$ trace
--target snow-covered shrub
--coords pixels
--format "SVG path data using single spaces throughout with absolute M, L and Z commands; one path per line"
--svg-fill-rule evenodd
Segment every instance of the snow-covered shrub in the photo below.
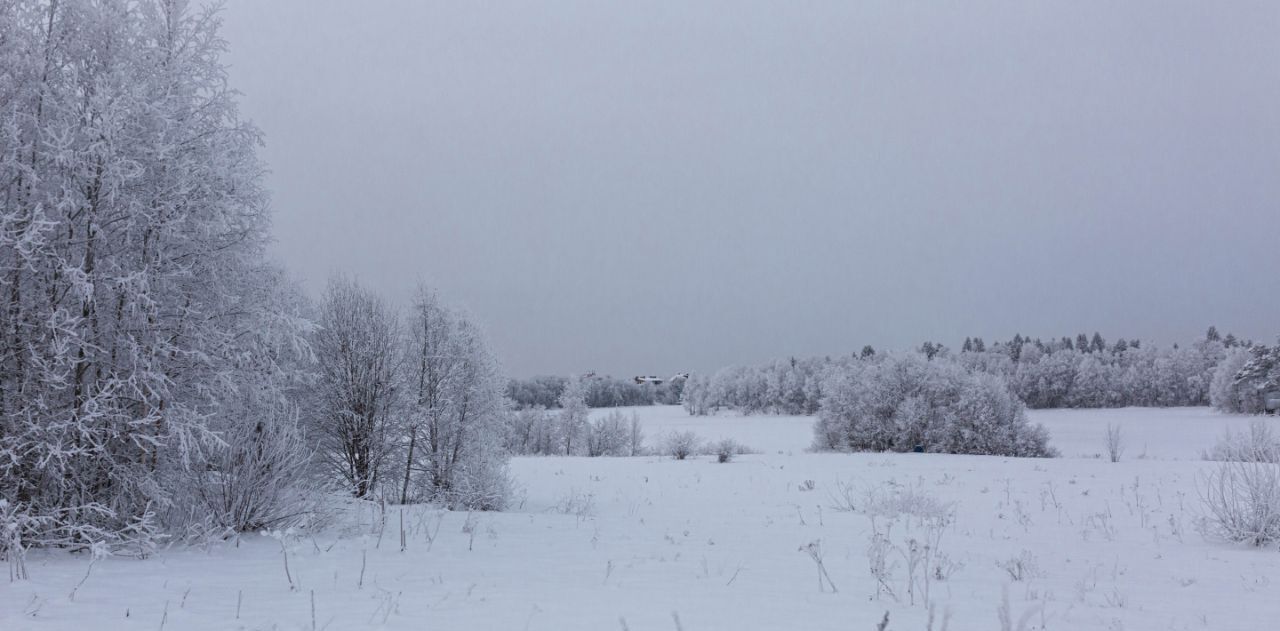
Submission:
M 198 466 L 184 470 L 186 494 L 176 500 L 177 509 L 186 511 L 192 535 L 213 535 L 293 527 L 307 518 L 314 508 L 315 493 L 307 475 L 312 453 L 299 428 L 296 410 L 288 407 L 276 406 L 260 410 L 257 418 L 241 418 L 229 424 L 221 436 L 222 444 L 208 451 L 208 457 Z
M 727 463 L 731 461 L 734 456 L 738 454 L 741 447 L 732 439 L 727 438 L 719 441 L 715 444 L 713 450 L 719 463 Z
M 672 432 L 666 436 L 663 442 L 663 450 L 664 454 L 678 460 L 683 460 L 690 456 L 698 453 L 703 441 L 696 433 L 689 431 L 683 432 Z
M 1203 476 L 1199 484 L 1201 498 L 1207 512 L 1201 524 L 1205 534 L 1226 540 L 1258 546 L 1264 546 L 1280 540 L 1280 452 L 1274 435 L 1264 421 L 1255 421 L 1248 436 L 1236 436 L 1228 433 L 1210 454 L 1221 459 L 1214 469 Z
M 28 539 L 39 534 L 54 518 L 47 516 L 32 515 L 29 508 L 25 506 L 21 507 L 0 497 L 0 559 L 8 564 L 10 581 L 29 579 L 26 564 L 26 552 L 31 545 Z
M 630 455 L 631 447 L 630 434 L 631 422 L 639 423 L 634 412 L 630 421 L 622 412 L 614 410 L 603 417 L 586 424 L 584 433 L 585 453 L 589 457 L 608 456 L 623 456 Z
M 1280 463 L 1280 439 L 1272 429 L 1273 422 L 1259 419 L 1251 422 L 1247 433 L 1237 433 L 1228 428 L 1213 447 L 1203 455 L 1205 459 L 1222 462 L 1228 461 Z
M 457 462 L 452 486 L 446 491 L 439 491 L 434 499 L 442 502 L 451 508 L 484 511 L 500 511 L 507 507 L 514 492 L 514 484 L 508 472 L 506 454 L 494 449 L 482 449 Z
M 816 451 L 839 451 L 848 449 L 848 424 L 843 414 L 836 413 L 839 404 L 833 402 L 828 405 L 832 412 L 828 413 L 820 411 L 815 420 L 813 427 L 814 436 L 812 448 Z
M 885 357 L 835 371 L 827 385 L 815 429 L 815 447 L 819 449 L 863 451 L 910 451 L 1040 457 L 1053 455 L 1045 428 L 1028 423 L 1023 405 L 999 376 L 969 372 L 953 360 L 928 360 L 917 354 Z

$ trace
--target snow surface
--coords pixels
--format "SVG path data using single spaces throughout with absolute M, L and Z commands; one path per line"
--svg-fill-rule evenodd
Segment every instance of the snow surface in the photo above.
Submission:
M 1126 458 L 1201 459 L 1204 451 L 1211 447 L 1228 428 L 1234 432 L 1247 431 L 1249 422 L 1259 417 L 1223 414 L 1206 407 L 1184 407 L 1180 408 L 1130 408 L 1083 410 L 1072 409 L 1032 410 L 1027 413 L 1032 422 L 1044 424 L 1050 431 L 1052 444 L 1066 457 L 1088 457 L 1105 455 L 1103 436 L 1108 423 L 1119 426 L 1126 445 Z
M 1250 420 L 1199 409 L 1034 411 L 1032 419 L 1048 425 L 1064 458 L 1045 460 L 923 454 L 806 454 L 812 419 L 789 417 L 688 417 L 677 407 L 637 408 L 651 441 L 672 430 L 693 430 L 709 439 L 732 437 L 760 452 L 721 466 L 708 456 L 681 462 L 663 458 L 517 457 L 510 466 L 522 489 L 517 507 L 500 514 L 442 513 L 423 506 L 403 508 L 407 546 L 400 552 L 400 507 L 390 507 L 380 543 L 376 507 L 354 503 L 324 535 L 286 537 L 288 567 L 296 588 L 290 589 L 279 539 L 259 535 L 207 549 L 170 549 L 144 561 L 117 556 L 94 563 L 58 552 L 33 552 L 28 560 L 31 579 L 0 586 L 0 629 L 311 629 L 313 593 L 315 629 L 677 629 L 716 629 L 873 629 L 888 610 L 891 630 L 926 630 L 928 610 L 883 596 L 877 600 L 867 558 L 871 521 L 862 513 L 837 511 L 839 482 L 856 489 L 910 488 L 955 503 L 955 522 L 942 537 L 940 549 L 959 565 L 952 576 L 931 586 L 938 630 L 947 613 L 951 631 L 1000 629 L 997 609 L 1005 592 L 1015 627 L 1024 615 L 1027 629 L 1273 629 L 1280 618 L 1280 554 L 1204 540 L 1193 528 L 1199 512 L 1196 477 L 1212 465 L 1196 458 L 1224 429 Z M 1107 422 L 1120 423 L 1131 447 L 1120 464 L 1097 458 Z M 819 590 L 816 565 L 800 547 L 819 539 L 836 593 Z M 1033 563 L 1027 577 L 1015 582 L 998 564 L 1022 555 Z M 434 544 L 426 542 L 437 518 L 442 520 Z M 894 579 L 902 587 L 905 574 L 901 558 Z

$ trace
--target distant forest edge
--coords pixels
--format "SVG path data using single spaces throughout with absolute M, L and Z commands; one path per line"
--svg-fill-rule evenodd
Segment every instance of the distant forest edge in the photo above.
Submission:
M 661 383 L 638 383 L 633 379 L 621 379 L 609 376 L 588 375 L 580 378 L 584 386 L 586 404 L 592 408 L 598 408 L 680 404 L 685 379 L 668 380 Z M 506 393 L 517 409 L 529 409 L 540 407 L 547 409 L 557 409 L 561 407 L 560 398 L 571 378 L 563 376 L 545 375 L 524 379 L 513 379 L 508 382 Z
M 1006 384 L 1010 391 L 1029 408 L 1104 408 L 1134 406 L 1160 407 L 1212 405 L 1227 412 L 1258 413 L 1264 411 L 1264 396 L 1280 387 L 1280 348 L 1239 340 L 1233 335 L 1221 336 L 1215 327 L 1210 327 L 1203 338 L 1184 346 L 1160 347 L 1120 338 L 1110 344 L 1098 333 L 1046 341 L 1015 336 L 1011 341 L 987 344 L 980 338 L 967 338 L 958 353 L 939 343 L 927 342 L 911 353 L 931 362 L 954 364 L 969 372 L 991 375 Z M 833 383 L 857 383 L 856 375 L 892 356 L 865 346 L 859 354 L 836 357 L 779 360 L 760 366 L 730 366 L 710 376 L 693 375 L 686 385 L 682 401 L 691 414 L 708 414 L 722 408 L 747 413 L 816 415 Z
M 1108 342 L 1100 333 L 1066 336 L 1048 341 L 1015 335 L 1011 340 L 988 343 L 979 337 L 966 338 L 957 352 L 942 343 L 926 342 L 908 353 L 929 361 L 954 364 L 969 372 L 993 375 L 1030 409 L 1079 408 L 1213 406 L 1228 412 L 1263 413 L 1266 393 L 1280 390 L 1280 348 L 1254 343 L 1209 327 L 1204 337 L 1187 345 L 1161 347 L 1123 338 Z M 752 414 L 816 415 L 833 381 L 848 381 L 848 374 L 903 353 L 884 353 L 866 345 L 860 352 L 839 356 L 779 359 L 762 365 L 724 367 L 712 374 L 694 374 L 687 380 L 673 380 L 657 385 L 607 377 L 583 378 L 589 407 L 609 407 L 682 404 L 691 414 L 704 415 L 723 409 Z M 510 380 L 506 393 L 518 409 L 555 408 L 569 378 L 557 375 Z

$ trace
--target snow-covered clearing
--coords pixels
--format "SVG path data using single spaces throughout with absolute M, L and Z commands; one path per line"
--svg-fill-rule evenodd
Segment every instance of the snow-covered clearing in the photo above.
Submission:
M 1201 459 L 1203 454 L 1228 429 L 1237 432 L 1246 430 L 1253 416 L 1223 414 L 1206 407 L 1181 408 L 1131 408 L 1082 410 L 1072 409 L 1032 410 L 1027 413 L 1032 422 L 1044 424 L 1050 431 L 1053 445 L 1059 449 L 1064 457 L 1105 457 L 1104 434 L 1107 423 L 1120 426 L 1126 447 L 1125 458 Z
M 1196 458 L 1226 426 L 1249 421 L 1200 409 L 1034 412 L 1032 418 L 1049 426 L 1063 458 L 1044 460 L 911 454 L 807 454 L 811 419 L 780 417 L 687 417 L 679 407 L 638 408 L 651 443 L 670 430 L 693 430 L 708 439 L 732 437 L 760 452 L 721 466 L 708 456 L 681 462 L 663 458 L 516 458 L 510 467 L 523 490 L 517 506 L 503 514 L 439 513 L 424 507 L 404 508 L 405 550 L 400 545 L 401 508 L 389 506 L 380 543 L 374 506 L 353 507 L 327 534 L 286 539 L 288 574 L 280 540 L 258 536 L 211 549 L 171 549 L 145 561 L 119 557 L 89 562 L 60 553 L 33 552 L 28 562 L 32 579 L 0 586 L 0 629 L 312 629 L 326 629 L 688 629 L 873 629 L 888 610 L 890 630 L 925 630 L 928 624 L 921 578 L 909 596 L 907 537 L 921 538 L 925 529 L 901 521 L 890 531 L 887 582 L 898 598 L 877 592 L 868 557 L 873 528 L 866 513 L 837 511 L 846 488 L 860 507 L 866 490 L 931 495 L 954 505 L 954 515 L 934 550 L 950 558 L 944 578 L 927 582 L 939 629 L 946 614 L 952 631 L 999 629 L 1002 592 L 1007 594 L 1014 629 L 1024 617 L 1027 629 L 1269 629 L 1280 616 L 1280 554 L 1203 540 L 1193 527 L 1200 510 L 1195 480 L 1209 465 Z M 1122 463 L 1099 459 L 1106 423 L 1120 423 L 1129 446 Z M 818 540 L 831 584 L 820 591 L 819 567 L 803 547 Z

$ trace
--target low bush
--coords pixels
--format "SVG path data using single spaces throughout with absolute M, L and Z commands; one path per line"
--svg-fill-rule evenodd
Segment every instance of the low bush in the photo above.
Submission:
M 271 529 L 286 529 L 302 523 L 314 510 L 318 498 L 306 475 L 313 456 L 299 427 L 296 408 L 285 407 L 260 411 L 258 418 L 246 418 L 229 426 L 223 435 L 222 443 L 207 453 L 207 460 L 182 472 L 185 494 L 174 504 L 169 521 L 182 526 L 187 536 L 204 537 Z
M 1222 462 L 1232 461 L 1280 463 L 1280 439 L 1276 436 L 1268 422 L 1263 420 L 1256 420 L 1251 422 L 1247 433 L 1236 433 L 1228 429 L 1214 446 L 1204 454 L 1204 459 Z
M 1217 466 L 1202 477 L 1200 485 L 1201 498 L 1207 513 L 1201 521 L 1203 533 L 1214 538 L 1261 547 L 1280 540 L 1280 453 L 1274 435 L 1264 421 L 1253 421 L 1248 435 L 1233 435 L 1229 431 L 1208 455 L 1218 460 Z
M 717 462 L 722 463 L 727 463 L 731 461 L 734 456 L 744 453 L 744 447 L 740 445 L 732 439 L 722 439 L 714 445 L 712 450 L 717 458 Z
M 698 453 L 703 441 L 698 435 L 690 431 L 683 432 L 673 432 L 667 435 L 663 443 L 663 452 L 677 460 L 685 460 L 690 456 Z

